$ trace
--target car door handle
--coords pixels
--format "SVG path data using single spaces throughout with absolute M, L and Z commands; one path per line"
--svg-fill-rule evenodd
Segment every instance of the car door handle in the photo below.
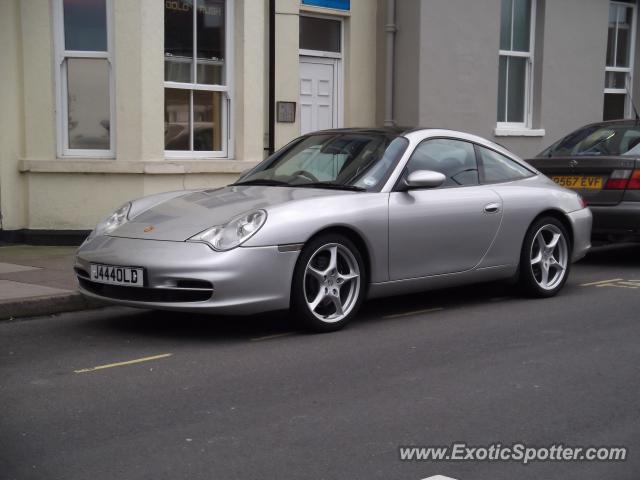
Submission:
M 487 213 L 496 213 L 500 211 L 500 204 L 498 203 L 489 203 L 491 204 L 487 204 L 484 208 L 484 211 Z

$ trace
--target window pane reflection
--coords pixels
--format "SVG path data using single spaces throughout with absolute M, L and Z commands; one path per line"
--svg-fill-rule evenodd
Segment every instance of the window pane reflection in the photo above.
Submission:
M 609 15 L 608 38 L 607 42 L 606 65 L 609 66 L 614 66 L 614 56 L 616 27 L 617 17 L 617 5 L 611 4 L 609 8 Z
M 300 20 L 299 29 L 300 27 L 299 40 L 300 48 L 304 49 L 339 53 L 341 50 L 341 24 L 339 21 L 313 17 L 300 16 Z
M 625 108 L 626 94 L 605 94 L 604 97 L 603 120 L 610 120 L 623 119 L 625 116 Z
M 65 45 L 65 50 L 88 51 L 107 51 L 107 32 L 106 9 L 106 0 L 64 0 L 63 6 L 64 14 L 64 23 Z
M 67 63 L 68 114 L 68 145 L 70 149 L 89 149 L 110 150 L 110 104 L 109 81 L 109 66 L 106 59 L 81 58 L 68 58 Z
M 632 8 L 623 6 L 618 6 L 618 33 L 616 57 L 616 67 L 628 67 L 629 65 L 630 42 L 631 36 L 632 14 Z
M 500 50 L 511 50 L 511 34 L 512 12 L 512 0 L 502 0 L 501 9 L 501 17 L 500 40 Z
M 222 112 L 222 104 L 223 98 L 221 92 L 193 91 L 194 127 L 194 145 L 193 150 L 198 151 L 218 151 L 222 150 L 222 130 L 221 126 Z
M 518 57 L 508 57 L 508 77 L 507 122 L 524 122 L 525 87 L 526 79 L 526 63 L 527 59 Z
M 609 72 L 611 71 L 605 73 L 605 88 L 609 88 L 622 89 L 626 88 L 626 82 L 627 72 Z
M 197 83 L 225 85 L 224 67 L 225 63 L 225 0 L 197 0 L 196 22 L 197 26 Z
M 499 61 L 499 86 L 498 97 L 498 122 L 506 122 L 506 96 L 507 74 L 507 67 L 508 57 L 504 56 L 500 56 Z
M 531 15 L 531 0 L 514 0 L 513 23 L 513 50 L 518 51 L 529 51 Z
M 165 80 L 170 81 L 192 83 L 193 41 L 193 0 L 167 0 L 165 3 Z
M 165 150 L 190 150 L 190 90 L 172 89 L 167 88 L 165 91 Z

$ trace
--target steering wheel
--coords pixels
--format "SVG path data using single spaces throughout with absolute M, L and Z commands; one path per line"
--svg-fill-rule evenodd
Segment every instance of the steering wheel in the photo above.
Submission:
M 309 179 L 313 182 L 319 182 L 319 179 L 309 172 L 305 170 L 299 170 L 294 172 L 290 175 L 293 177 L 301 177 Z
M 452 180 L 459 185 L 464 185 L 456 179 L 457 176 L 470 171 L 477 172 L 477 169 L 473 168 L 469 168 L 460 171 L 450 177 L 451 181 Z

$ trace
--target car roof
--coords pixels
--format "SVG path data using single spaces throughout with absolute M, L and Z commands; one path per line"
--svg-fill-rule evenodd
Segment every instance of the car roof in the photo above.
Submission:
M 315 134 L 346 133 L 365 133 L 389 135 L 400 136 L 415 132 L 436 130 L 441 131 L 447 131 L 455 134 L 464 132 L 437 127 L 393 126 L 384 126 L 380 127 L 353 127 L 328 129 L 310 132 L 306 135 Z
M 318 134 L 341 133 L 367 133 L 399 136 L 411 130 L 413 128 L 396 126 L 385 126 L 383 127 L 354 127 L 344 128 L 328 129 L 311 132 L 307 134 Z
M 419 132 L 429 132 L 429 131 L 461 138 L 492 148 L 499 150 L 511 157 L 520 158 L 501 144 L 473 134 L 455 130 L 431 127 L 417 127 L 395 126 L 385 126 L 383 127 L 355 127 L 331 129 L 310 132 L 304 135 L 347 133 L 353 133 L 374 134 L 392 136 L 405 136 Z
M 582 126 L 575 130 L 579 130 L 588 127 L 604 127 L 614 125 L 627 126 L 636 125 L 640 125 L 640 120 L 636 119 L 619 119 L 615 120 L 610 120 L 590 123 Z

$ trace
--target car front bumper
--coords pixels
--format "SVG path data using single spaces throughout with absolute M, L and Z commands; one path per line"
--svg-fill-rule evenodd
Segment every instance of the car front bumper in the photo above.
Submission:
M 622 202 L 618 204 L 610 206 L 589 206 L 593 213 L 593 235 L 595 239 L 612 240 L 640 240 L 640 202 Z
M 248 314 L 289 308 L 291 281 L 299 251 L 280 251 L 277 246 L 259 247 L 239 247 L 226 252 L 217 252 L 202 243 L 146 240 L 103 236 L 90 240 L 81 246 L 76 255 L 74 268 L 78 277 L 80 292 L 86 296 L 117 304 L 143 308 L 226 314 Z M 91 263 L 120 266 L 143 267 L 145 274 L 145 287 L 113 287 L 91 281 L 89 273 Z

